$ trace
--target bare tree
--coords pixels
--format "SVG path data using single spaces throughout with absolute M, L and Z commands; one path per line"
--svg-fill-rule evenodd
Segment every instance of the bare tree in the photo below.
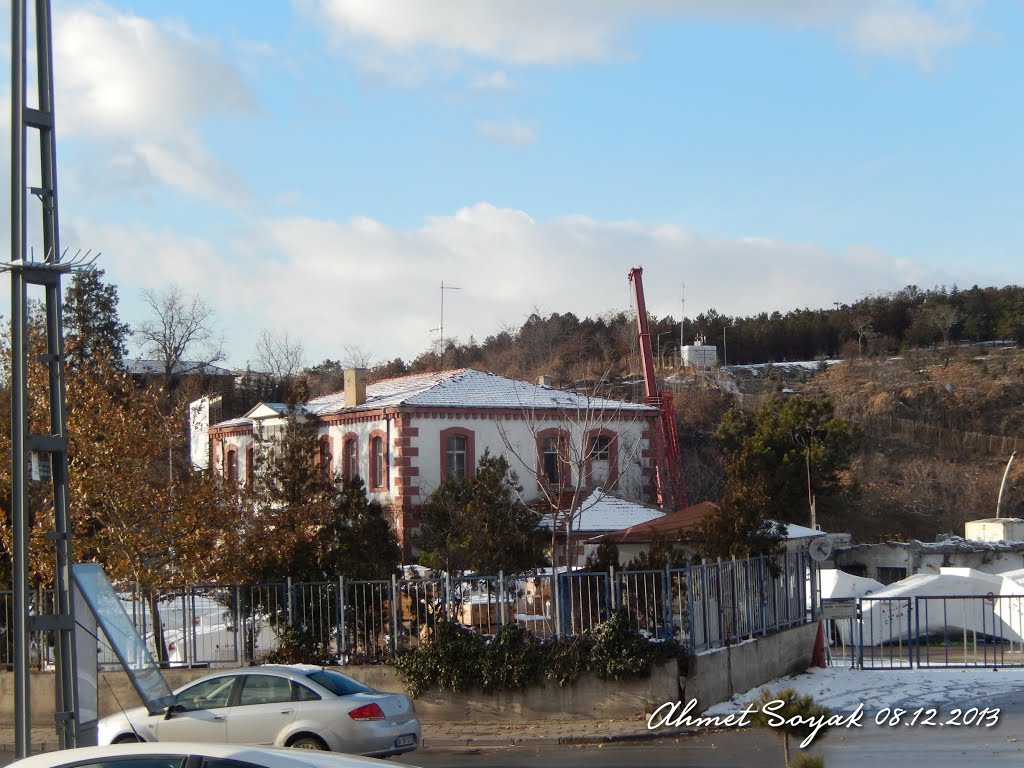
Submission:
M 556 409 L 545 403 L 520 401 L 521 417 L 508 422 L 499 421 L 497 426 L 506 454 L 514 458 L 517 471 L 521 470 L 533 480 L 541 495 L 540 501 L 551 521 L 551 550 L 553 567 L 569 563 L 573 531 L 585 509 L 586 500 L 598 489 L 607 491 L 630 479 L 629 466 L 639 463 L 642 450 L 642 430 L 637 429 L 643 411 L 623 408 L 624 403 L 598 396 L 603 380 L 585 393 L 565 393 L 551 400 L 561 401 Z M 525 444 L 518 439 L 510 425 L 523 425 Z M 607 463 L 607 471 L 602 475 L 593 471 L 595 462 Z M 559 535 L 563 538 L 560 554 Z
M 273 332 L 263 328 L 256 343 L 256 362 L 261 372 L 268 374 L 274 378 L 283 381 L 292 379 L 299 373 L 304 363 L 304 350 L 301 341 L 290 336 L 287 330 L 280 332 Z
M 343 354 L 341 362 L 343 368 L 368 368 L 372 367 L 372 353 L 367 349 L 359 345 L 350 344 L 343 347 Z
M 949 304 L 928 305 L 922 312 L 921 316 L 924 323 L 940 332 L 943 338 L 943 345 L 948 347 L 951 330 L 961 319 L 960 314 L 956 308 Z
M 865 341 L 869 341 L 879 336 L 874 329 L 870 317 L 863 315 L 856 315 L 851 320 L 851 329 L 857 334 L 858 340 L 858 354 L 860 357 L 863 353 L 863 345 Z
M 187 294 L 177 284 L 172 284 L 164 291 L 146 290 L 142 292 L 143 302 L 151 309 L 152 317 L 135 328 L 134 333 L 140 339 L 143 350 L 152 355 L 162 364 L 166 381 L 170 381 L 177 375 L 183 373 L 182 366 L 188 361 L 201 371 L 206 366 L 224 358 L 223 338 L 214 325 L 214 310 L 198 295 Z

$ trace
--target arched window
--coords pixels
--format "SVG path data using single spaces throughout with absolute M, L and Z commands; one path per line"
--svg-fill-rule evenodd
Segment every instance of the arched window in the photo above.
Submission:
M 349 434 L 344 438 L 342 454 L 343 458 L 342 473 L 345 481 L 349 482 L 360 476 L 359 465 L 358 442 L 356 436 Z
M 237 450 L 233 448 L 228 450 L 226 458 L 226 476 L 229 483 L 238 483 L 238 465 Z
M 466 448 L 467 438 L 463 435 L 453 435 L 447 438 L 446 453 L 446 475 L 447 479 L 465 480 L 466 476 Z
M 545 483 L 553 486 L 567 486 L 571 481 L 571 470 L 568 459 L 569 449 L 569 441 L 568 434 L 557 428 L 552 428 L 540 431 L 537 436 L 538 466 L 538 479 L 541 483 Z
M 475 436 L 474 431 L 459 427 L 440 430 L 440 451 L 441 461 L 440 466 L 441 482 L 448 480 L 462 480 L 472 476 L 475 471 Z
M 544 438 L 542 443 L 543 451 L 542 459 L 543 465 L 543 472 L 546 480 L 553 484 L 557 484 L 561 476 L 560 467 L 560 450 L 559 438 L 556 436 L 549 436 Z
M 618 441 L 615 433 L 607 429 L 598 429 L 588 433 L 586 438 L 589 448 L 585 466 L 586 484 L 592 487 L 611 489 L 616 487 L 618 479 Z
M 330 447 L 330 438 L 326 436 L 321 436 L 317 443 L 317 457 L 316 455 L 317 468 L 321 478 L 325 482 L 331 482 L 333 479 L 332 474 L 332 457 Z
M 383 433 L 372 433 L 370 440 L 370 490 L 385 490 L 387 486 L 387 458 L 385 440 Z

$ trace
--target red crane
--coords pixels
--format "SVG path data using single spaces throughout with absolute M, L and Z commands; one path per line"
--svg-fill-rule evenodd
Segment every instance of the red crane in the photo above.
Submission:
M 658 391 L 656 378 L 642 282 L 642 267 L 637 267 L 630 270 L 628 277 L 632 287 L 637 316 L 638 333 L 645 390 L 645 402 L 660 409 L 660 431 L 656 438 L 659 444 L 654 452 L 656 458 L 655 477 L 659 503 L 666 509 L 681 509 L 688 506 L 680 457 L 680 453 L 673 406 L 672 394 L 669 390 Z

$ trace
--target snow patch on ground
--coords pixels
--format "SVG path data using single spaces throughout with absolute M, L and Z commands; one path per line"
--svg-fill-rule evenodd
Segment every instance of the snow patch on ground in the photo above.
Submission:
M 812 695 L 817 703 L 827 706 L 836 713 L 851 713 L 861 703 L 869 714 L 884 708 L 900 707 L 909 710 L 920 708 L 935 708 L 947 711 L 954 707 L 968 708 L 992 699 L 1024 691 L 1024 668 L 1002 668 L 995 672 L 992 668 L 940 669 L 861 670 L 852 668 L 831 667 L 827 669 L 813 668 L 804 674 L 784 677 L 737 695 L 708 709 L 704 715 L 725 715 L 741 711 L 745 703 L 757 697 L 761 689 L 766 687 L 775 692 L 791 686 L 799 693 Z

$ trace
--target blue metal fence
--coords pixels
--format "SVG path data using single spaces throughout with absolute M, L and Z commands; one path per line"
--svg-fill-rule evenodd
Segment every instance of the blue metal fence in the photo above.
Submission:
M 883 669 L 972 667 L 1024 667 L 1024 595 L 986 595 L 865 597 L 857 600 L 856 618 L 835 620 L 828 629 L 836 652 L 833 660 L 864 668 Z
M 157 658 L 170 666 L 237 666 L 261 661 L 282 644 L 284 631 L 298 632 L 317 643 L 326 657 L 341 663 L 379 663 L 432 640 L 439 621 L 452 620 L 481 634 L 494 635 L 502 625 L 512 621 L 543 638 L 588 633 L 616 611 L 624 611 L 632 628 L 650 639 L 675 639 L 695 652 L 732 643 L 808 621 L 810 563 L 803 552 L 772 557 L 724 561 L 663 570 L 597 572 L 550 570 L 527 576 L 446 575 L 371 581 L 344 580 L 315 583 L 285 582 L 237 585 L 200 584 L 172 589 L 145 590 L 122 584 L 122 599 L 126 612 Z M 12 656 L 5 615 L 11 610 L 11 593 L 0 593 L 0 665 L 9 665 Z M 34 640 L 40 666 L 47 664 L 48 643 L 41 635 Z M 113 667 L 117 659 L 101 648 L 100 664 Z

